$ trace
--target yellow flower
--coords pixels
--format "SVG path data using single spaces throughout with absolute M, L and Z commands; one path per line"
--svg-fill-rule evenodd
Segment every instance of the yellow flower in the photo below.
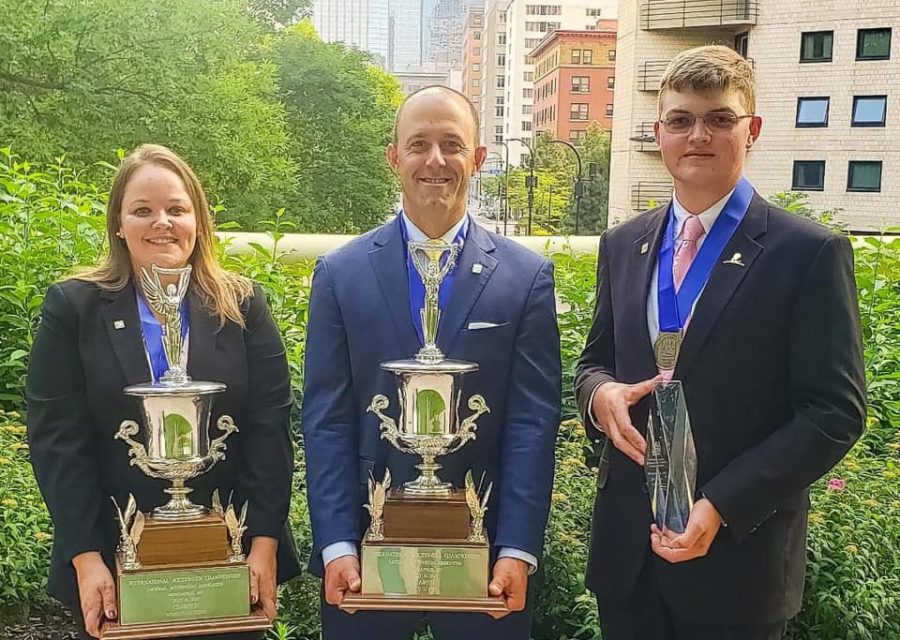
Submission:
M 825 520 L 824 515 L 820 512 L 812 511 L 814 512 L 810 512 L 808 518 L 810 523 L 817 525 L 824 524 Z
M 875 508 L 880 506 L 880 503 L 876 500 L 872 499 L 868 499 L 863 501 L 863 504 L 867 506 Z
M 37 531 L 39 532 L 35 532 L 34 536 L 37 540 L 43 542 L 52 539 L 51 534 L 41 531 Z
M 22 425 L 11 424 L 7 424 L 0 427 L 4 432 L 16 434 L 22 434 L 26 432 L 26 427 Z
M 847 545 L 847 547 L 845 548 L 848 553 L 852 554 L 856 554 L 860 551 L 856 545 L 850 544 L 852 545 Z
M 10 498 L 8 498 L 1 501 L 0 500 L 0 504 L 7 507 L 14 508 L 18 506 L 18 502 L 14 499 Z
M 10 464 L 11 462 L 12 461 L 8 458 L 4 457 L 0 457 L 0 465 Z
M 24 443 L 13 443 L 10 447 L 13 451 L 17 451 L 23 449 L 28 449 L 28 444 Z
M 568 499 L 566 495 L 562 493 L 558 492 L 554 492 L 552 495 L 552 501 L 557 502 L 557 501 L 562 502 L 566 502 Z
M 11 411 L 6 413 L 7 416 L 13 418 L 13 419 L 17 419 L 21 418 L 21 414 L 19 412 L 15 411 Z

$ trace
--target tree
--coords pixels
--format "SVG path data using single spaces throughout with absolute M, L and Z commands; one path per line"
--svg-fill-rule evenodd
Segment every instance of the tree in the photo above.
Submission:
M 197 169 L 207 189 L 233 211 L 270 212 L 294 182 L 295 167 L 288 155 L 284 108 L 277 99 L 276 68 L 255 55 L 262 33 L 240 0 L 79 0 L 0 0 L 5 26 L 0 32 L 0 144 L 10 144 L 17 153 L 37 161 L 47 161 L 65 153 L 70 161 L 88 166 L 99 160 L 115 160 L 116 148 L 130 149 L 144 142 L 156 142 L 172 147 Z
M 397 185 L 385 158 L 386 145 L 391 141 L 394 116 L 402 98 L 397 81 L 373 64 L 368 54 L 337 44 L 325 44 L 316 35 L 310 23 L 305 21 L 286 29 L 272 39 L 269 53 L 278 68 L 281 98 L 286 106 L 288 130 L 292 138 L 291 153 L 300 169 L 298 174 L 297 195 L 288 206 L 288 215 L 297 221 L 300 230 L 312 232 L 359 233 L 380 224 L 388 217 L 397 198 Z
M 582 235 L 596 235 L 602 233 L 608 226 L 609 173 L 610 151 L 610 134 L 597 123 L 590 123 L 580 147 L 583 175 L 582 183 L 583 189 L 579 210 L 578 233 Z M 575 209 L 574 200 L 563 221 L 563 229 L 565 233 L 575 233 Z M 592 162 L 597 173 L 591 177 L 590 170 Z
M 248 0 L 248 11 L 254 18 L 267 28 L 276 30 L 292 24 L 301 18 L 307 17 L 312 7 L 312 0 Z

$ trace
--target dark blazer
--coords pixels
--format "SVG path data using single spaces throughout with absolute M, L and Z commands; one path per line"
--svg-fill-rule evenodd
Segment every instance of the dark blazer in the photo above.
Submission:
M 130 463 L 126 444 L 112 438 L 125 418 L 140 421 L 138 401 L 121 393 L 125 386 L 152 380 L 143 344 L 134 286 L 130 284 L 119 292 L 104 291 L 92 283 L 68 279 L 49 288 L 31 354 L 26 389 L 28 404 L 28 435 L 35 474 L 55 525 L 49 584 L 49 593 L 73 607 L 79 603 L 72 557 L 96 549 L 111 568 L 118 534 L 110 495 L 122 506 L 132 492 L 140 509 L 146 512 L 168 500 L 163 490 L 169 483 L 148 476 Z M 188 373 L 196 380 L 219 381 L 229 387 L 214 400 L 211 431 L 219 415 L 231 414 L 240 431 L 228 437 L 226 459 L 188 483 L 194 503 L 209 505 L 213 489 L 219 489 L 224 500 L 233 489 L 236 504 L 249 500 L 246 537 L 261 535 L 279 538 L 278 570 L 281 581 L 298 574 L 299 566 L 287 521 L 293 457 L 288 425 L 292 399 L 284 346 L 268 311 L 264 294 L 258 287 L 244 306 L 246 329 L 229 321 L 219 330 L 217 318 L 209 314 L 194 295 L 188 293 L 189 343 Z
M 672 566 L 653 554 L 664 598 L 683 619 L 724 624 L 760 624 L 786 619 L 799 612 L 804 580 L 808 487 L 842 457 L 862 432 L 865 415 L 865 382 L 852 250 L 847 238 L 775 207 L 755 194 L 747 214 L 719 258 L 692 316 L 673 377 L 683 382 L 698 457 L 697 498 L 707 496 L 728 525 L 719 532 L 706 557 Z M 631 384 L 657 375 L 647 324 L 647 296 L 668 207 L 659 207 L 610 230 L 601 240 L 596 315 L 576 375 L 576 393 L 585 424 L 592 425 L 588 412 L 591 393 L 598 384 L 612 379 Z M 652 518 L 643 469 L 610 445 L 605 450 L 605 485 L 596 496 L 587 585 L 601 597 L 616 599 L 630 595 L 649 548 L 649 528 Z M 632 424 L 643 433 L 646 429 L 649 401 L 645 399 L 631 409 Z M 724 264 L 737 252 L 743 265 Z M 599 439 L 601 434 L 589 426 L 589 436 Z
M 491 412 L 478 418 L 477 438 L 453 454 L 439 458 L 441 478 L 461 487 L 467 469 L 478 479 L 483 471 L 494 486 L 485 523 L 494 547 L 515 547 L 540 558 L 549 507 L 560 406 L 561 367 L 551 262 L 508 240 L 490 233 L 472 222 L 459 260 L 451 295 L 441 319 L 436 343 L 447 357 L 478 362 L 480 369 L 463 377 L 461 417 L 469 414 L 464 401 L 475 392 L 484 396 Z M 386 394 L 392 401 L 386 412 L 396 418 L 398 411 L 395 377 L 379 367 L 380 362 L 413 357 L 421 346 L 411 320 L 405 251 L 398 218 L 318 260 L 311 293 L 302 418 L 307 464 L 308 491 L 314 546 L 310 568 L 321 573 L 321 549 L 337 541 L 360 541 L 366 526 L 366 483 L 371 470 L 379 480 L 389 465 L 394 488 L 415 477 L 416 457 L 400 453 L 380 437 L 378 418 L 366 410 L 375 394 Z M 495 323 L 492 328 L 468 329 L 470 322 Z M 480 273 L 472 272 L 476 263 L 482 265 Z

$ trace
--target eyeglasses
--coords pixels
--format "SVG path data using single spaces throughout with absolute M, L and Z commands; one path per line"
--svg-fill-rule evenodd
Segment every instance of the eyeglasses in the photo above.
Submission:
M 711 132 L 725 132 L 733 130 L 740 120 L 753 117 L 753 114 L 739 116 L 728 113 L 714 113 L 698 116 L 688 113 L 667 116 L 659 120 L 669 134 L 683 134 L 692 130 L 696 120 L 702 120 L 706 129 Z

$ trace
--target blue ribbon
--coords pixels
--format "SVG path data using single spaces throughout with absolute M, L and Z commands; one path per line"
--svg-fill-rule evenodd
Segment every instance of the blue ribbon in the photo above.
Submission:
M 150 364 L 154 381 L 158 381 L 168 369 L 169 365 L 162 342 L 162 327 L 142 295 L 138 291 L 137 298 L 140 319 L 145 348 Z M 182 323 L 182 338 L 187 337 L 188 327 L 187 308 L 186 301 L 182 301 L 180 310 Z
M 677 293 L 674 282 L 674 272 L 675 216 L 671 202 L 667 214 L 668 219 L 659 256 L 658 283 L 658 303 L 660 332 L 678 332 L 684 327 L 698 297 L 705 286 L 719 257 L 746 214 L 755 191 L 747 178 L 741 178 L 732 195 L 713 225 L 693 261 Z
M 420 343 L 424 344 L 424 334 L 421 321 L 420 311 L 424 305 L 426 292 L 424 284 L 413 262 L 412 256 L 408 248 L 409 236 L 402 215 L 400 219 L 401 231 L 406 252 L 408 279 L 410 295 L 410 315 L 418 336 Z M 460 261 L 469 225 L 468 213 L 462 225 L 452 242 L 460 246 L 455 265 L 443 279 L 439 291 L 439 307 L 442 311 L 446 306 L 452 291 L 452 286 L 455 279 L 455 273 Z M 447 255 L 442 256 L 442 265 L 446 261 Z

